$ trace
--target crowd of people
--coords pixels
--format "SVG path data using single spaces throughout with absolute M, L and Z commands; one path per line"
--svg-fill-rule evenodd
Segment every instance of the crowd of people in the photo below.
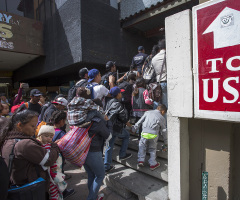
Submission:
M 89 137 L 92 138 L 89 150 L 84 165 L 84 167 L 88 175 L 88 184 L 89 194 L 87 200 L 99 200 L 104 198 L 103 195 L 99 195 L 98 193 L 106 173 L 110 173 L 114 168 L 112 164 L 112 156 L 114 145 L 116 138 L 122 139 L 122 144 L 119 153 L 119 159 L 124 160 L 129 158 L 133 155 L 127 152 L 130 134 L 137 134 L 139 139 L 138 166 L 141 167 L 145 165 L 145 159 L 147 147 L 151 157 L 148 161 L 151 170 L 154 170 L 160 166 L 160 163 L 156 161 L 157 142 L 160 134 L 165 139 L 161 151 L 167 151 L 167 125 L 166 121 L 167 103 L 167 79 L 165 41 L 163 40 L 154 46 L 151 55 L 146 54 L 143 46 L 138 46 L 138 54 L 134 56 L 131 65 L 130 70 L 117 80 L 116 72 L 117 70 L 116 63 L 112 61 L 106 62 L 106 73 L 102 76 L 98 69 L 92 69 L 82 68 L 79 72 L 80 80 L 68 91 L 68 98 L 60 94 L 51 102 L 45 102 L 44 95 L 37 89 L 32 89 L 30 93 L 30 99 L 27 103 L 22 101 L 22 96 L 23 84 L 21 84 L 18 93 L 11 109 L 11 114 L 9 114 L 9 105 L 6 101 L 6 99 L 2 99 L 0 106 L 0 144 L 1 156 L 7 165 L 9 165 L 9 156 L 13 151 L 15 156 L 13 161 L 10 181 L 11 185 L 15 185 L 20 186 L 33 181 L 37 179 L 36 166 L 39 167 L 40 176 L 46 180 L 46 199 L 65 199 L 74 193 L 74 190 L 67 188 L 67 183 L 66 179 L 70 178 L 64 172 L 64 167 L 65 159 L 58 146 L 58 142 L 67 134 L 66 129 L 66 118 L 71 129 L 76 127 L 88 130 Z M 155 90 L 161 85 L 161 99 L 155 97 Z M 150 87 L 151 83 L 156 85 Z

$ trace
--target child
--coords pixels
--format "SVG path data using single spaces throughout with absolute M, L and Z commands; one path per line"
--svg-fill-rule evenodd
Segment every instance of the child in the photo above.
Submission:
M 9 112 L 9 105 L 4 103 L 2 103 L 2 108 L 3 108 L 0 113 L 1 118 L 2 117 L 6 117 L 9 118 L 10 117 Z
M 139 78 L 136 82 L 136 86 L 132 94 L 132 111 L 133 109 L 132 115 L 136 118 L 136 122 L 137 121 L 144 115 L 145 111 L 152 110 L 153 106 L 153 100 L 149 98 L 148 90 L 144 88 L 146 88 L 145 80 L 143 78 Z M 139 138 L 137 139 L 140 139 L 140 134 L 142 130 L 142 127 L 140 127 L 139 130 Z
M 128 147 L 129 139 L 129 133 L 125 128 L 124 129 L 125 125 L 131 127 L 131 125 L 128 121 L 127 113 L 123 106 L 121 102 L 122 96 L 121 92 L 123 92 L 124 91 L 117 87 L 112 87 L 114 88 L 111 88 L 109 93 L 112 95 L 113 99 L 112 99 L 107 103 L 106 108 L 106 114 L 108 118 L 109 118 L 113 125 L 113 133 L 112 137 L 109 142 L 109 146 L 105 151 L 105 158 L 104 162 L 105 168 L 105 172 L 108 172 L 114 168 L 115 167 L 111 166 L 112 160 L 112 154 L 115 140 L 118 136 L 122 138 L 122 143 L 121 148 L 119 154 L 119 159 L 124 160 L 129 158 L 133 155 L 131 153 L 127 153 L 126 151 Z
M 142 124 L 142 129 L 141 138 L 139 142 L 138 163 L 139 166 L 144 166 L 144 162 L 146 154 L 146 149 L 148 145 L 150 155 L 150 159 L 148 161 L 150 165 L 150 169 L 153 170 L 159 167 L 160 163 L 156 161 L 156 153 L 158 137 L 160 132 L 161 132 L 164 138 L 164 142 L 166 145 L 167 141 L 166 119 L 162 116 L 167 112 L 167 109 L 165 105 L 159 105 L 156 110 L 149 111 L 145 112 L 145 113 L 136 124 L 132 127 L 132 131 L 135 132 Z
M 65 124 L 67 116 L 66 112 L 58 110 L 57 110 L 53 112 L 51 117 L 50 119 L 50 123 L 54 126 L 55 132 L 55 134 L 52 141 L 54 142 L 58 142 L 56 141 L 60 139 L 67 133 L 65 131 L 61 129 L 61 128 L 65 126 Z
M 86 88 L 80 86 L 77 90 L 76 94 L 77 96 L 73 98 L 73 99 L 68 105 L 68 117 L 67 115 L 68 121 L 70 126 L 73 126 L 84 127 L 90 124 L 93 117 L 98 117 L 102 119 L 104 119 L 104 112 L 101 106 L 98 106 L 95 102 L 95 100 L 92 100 L 90 96 L 90 90 Z
M 67 184 L 65 181 L 65 176 L 62 172 L 62 157 L 60 153 L 59 152 L 59 156 L 55 163 L 49 168 L 48 169 L 49 174 L 50 178 L 50 199 L 53 200 L 61 200 L 63 199 L 63 195 L 62 192 L 66 189 L 67 185 Z M 45 149 L 49 150 L 51 147 L 51 143 L 55 133 L 54 126 L 44 125 L 40 128 L 38 135 L 38 140 L 42 143 L 42 147 Z

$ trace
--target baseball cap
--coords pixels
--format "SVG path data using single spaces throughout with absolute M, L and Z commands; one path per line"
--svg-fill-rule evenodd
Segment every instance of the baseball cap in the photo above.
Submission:
M 99 74 L 99 70 L 95 69 L 91 69 L 88 73 L 89 78 L 88 82 L 90 82 Z
M 84 74 L 88 74 L 88 69 L 87 68 L 83 68 L 79 70 L 79 77 L 82 78 L 86 75 Z
M 43 94 L 37 89 L 32 89 L 30 92 L 30 96 L 41 96 Z
M 110 70 L 112 66 L 113 67 L 114 66 L 116 62 L 110 61 L 109 60 L 106 64 L 106 70 Z
M 120 92 L 124 92 L 125 90 L 124 89 L 120 89 L 120 88 L 116 86 L 112 88 L 111 88 L 109 92 L 112 96 L 112 97 L 116 97 Z
M 67 106 L 68 102 L 65 98 L 61 97 L 58 98 L 54 101 L 51 103 L 56 104 L 57 104 L 65 106 Z
M 140 51 L 144 50 L 144 47 L 143 46 L 139 46 L 138 49 L 138 51 Z

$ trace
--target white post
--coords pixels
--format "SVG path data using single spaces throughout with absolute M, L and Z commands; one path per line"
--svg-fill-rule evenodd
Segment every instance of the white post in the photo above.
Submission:
M 186 10 L 166 18 L 165 22 L 166 34 L 166 47 L 167 63 L 168 107 L 168 160 L 168 177 L 169 199 L 174 200 L 189 200 L 189 143 L 188 122 L 188 118 L 193 118 L 193 85 L 192 62 L 192 35 L 191 10 Z

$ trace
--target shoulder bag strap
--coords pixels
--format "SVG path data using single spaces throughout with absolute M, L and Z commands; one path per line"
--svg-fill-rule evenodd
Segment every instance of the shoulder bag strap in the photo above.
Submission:
M 8 168 L 10 177 L 11 175 L 12 169 L 13 159 L 15 158 L 14 151 L 15 146 L 18 141 L 20 141 L 20 139 L 15 139 L 15 143 L 14 144 L 11 152 L 9 156 L 9 161 Z

